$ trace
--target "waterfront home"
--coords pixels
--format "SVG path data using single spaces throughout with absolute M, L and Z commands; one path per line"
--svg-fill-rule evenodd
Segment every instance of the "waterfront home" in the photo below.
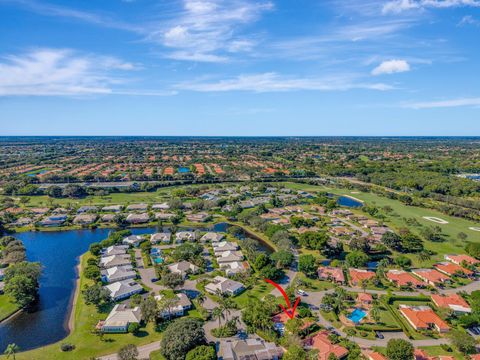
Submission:
M 113 214 L 105 214 L 101 216 L 101 220 L 102 222 L 106 222 L 109 223 L 114 221 L 115 219 L 115 215 Z
M 228 251 L 235 251 L 239 249 L 239 245 L 233 242 L 221 241 L 222 242 L 218 242 L 212 243 L 212 245 L 215 255 L 218 256 L 222 253 Z
M 124 265 L 122 266 L 117 266 L 102 270 L 101 273 L 101 278 L 103 282 L 107 283 L 111 283 L 124 280 L 130 279 L 134 279 L 138 276 L 131 265 Z
M 138 235 L 131 235 L 127 237 L 126 237 L 122 240 L 122 244 L 130 246 L 138 247 L 140 244 L 140 243 L 144 241 L 144 239 L 142 236 Z
M 462 267 L 461 266 L 451 262 L 441 262 L 435 264 L 434 267 L 436 269 L 440 272 L 447 275 L 452 276 L 469 277 L 469 278 L 474 276 L 474 272 L 468 269 L 466 269 Z
M 63 215 L 68 214 L 69 211 L 67 209 L 63 208 L 57 208 L 52 211 L 52 214 Z
M 388 280 L 396 285 L 396 286 L 401 287 L 423 288 L 428 285 L 414 276 L 410 273 L 403 270 L 392 269 L 388 271 L 385 275 Z
M 167 202 L 163 202 L 165 203 L 157 204 L 152 205 L 152 210 L 166 210 L 170 209 L 170 207 Z
M 471 313 L 472 310 L 469 304 L 458 294 L 453 293 L 451 294 L 432 294 L 431 297 L 432 300 L 435 305 L 440 308 L 447 308 L 453 311 L 458 314 Z
M 97 219 L 97 215 L 95 214 L 82 214 L 75 216 L 75 217 L 73 221 L 74 224 L 82 225 L 86 225 L 94 223 Z
M 335 209 L 332 211 L 332 215 L 337 216 L 342 216 L 349 217 L 353 215 L 353 214 L 350 210 L 346 209 Z
M 90 212 L 94 212 L 98 211 L 98 207 L 96 206 L 82 206 L 77 210 L 77 214 L 80 214 Z
M 28 211 L 36 215 L 43 215 L 49 212 L 49 208 L 48 207 L 45 207 L 41 208 L 29 208 Z
M 196 233 L 192 231 L 179 231 L 181 232 L 177 232 L 175 236 L 177 242 L 190 241 L 195 241 L 196 239 Z
M 148 213 L 143 213 L 139 214 L 129 214 L 126 219 L 126 223 L 127 222 L 131 224 L 135 224 L 148 223 L 150 220 Z
M 442 286 L 446 284 L 447 283 L 451 283 L 451 278 L 446 275 L 445 275 L 434 269 L 415 269 L 411 272 L 424 281 L 428 284 L 432 286 Z
M 160 233 L 155 233 L 150 236 L 150 241 L 152 244 L 156 244 L 160 242 L 165 243 L 170 243 L 172 234 L 169 232 L 162 232 Z
M 337 284 L 341 284 L 341 285 L 345 284 L 345 277 L 343 271 L 344 270 L 340 268 L 328 267 L 324 267 L 322 266 L 318 268 L 317 273 L 320 280 L 329 281 L 331 281 Z
M 447 323 L 440 318 L 429 306 L 412 306 L 400 304 L 399 310 L 402 315 L 415 330 L 426 330 L 433 329 L 441 333 L 448 332 L 450 328 Z
M 203 213 L 192 214 L 188 214 L 186 215 L 186 219 L 191 222 L 206 222 L 211 216 L 207 213 L 205 213 L 201 212 Z
M 363 283 L 361 282 L 366 282 L 372 279 L 376 276 L 375 272 L 367 270 L 351 268 L 350 270 L 349 268 L 350 284 L 353 286 L 359 286 Z
M 234 262 L 242 261 L 244 257 L 242 252 L 240 251 L 226 251 L 221 253 L 216 257 L 218 264 Z
M 170 272 L 179 274 L 184 278 L 185 278 L 190 274 L 197 274 L 200 269 L 199 267 L 187 261 L 179 261 L 181 262 L 174 263 L 170 265 L 168 265 L 168 270 L 169 268 Z
M 173 317 L 180 317 L 186 315 L 186 312 L 192 308 L 192 303 L 185 293 L 179 293 L 175 295 L 178 299 L 174 305 L 168 309 L 164 309 L 159 313 L 159 317 L 163 319 L 169 319 Z M 163 295 L 159 295 L 155 296 L 156 301 L 160 301 L 163 299 Z
M 224 271 L 226 271 L 225 272 L 227 276 L 231 276 L 235 274 L 242 273 L 248 271 L 250 268 L 247 262 L 245 261 L 240 262 L 238 261 L 233 261 L 235 262 L 221 263 L 220 265 L 220 269 Z
M 32 223 L 33 221 L 33 219 L 29 217 L 22 217 L 18 219 L 11 225 L 18 227 L 26 226 Z
M 119 301 L 128 298 L 133 295 L 143 292 L 142 286 L 132 280 L 124 280 L 116 282 L 104 286 L 104 289 L 108 290 L 113 301 Z
M 212 294 L 216 294 L 218 292 L 221 294 L 225 294 L 235 296 L 242 292 L 245 288 L 243 284 L 239 282 L 220 276 L 216 276 L 212 281 L 212 282 L 206 285 L 205 288 L 206 291 Z
M 314 349 L 318 350 L 318 360 L 329 360 L 331 354 L 335 355 L 335 358 L 340 360 L 346 358 L 348 354 L 348 350 L 342 346 L 332 343 L 329 338 L 329 331 L 321 331 L 313 336 L 308 338 L 304 342 L 304 344 L 307 349 Z
M 0 294 L 3 294 L 4 292 L 5 283 L 4 282 L 0 280 Z
M 265 214 L 261 214 L 260 217 L 261 218 L 264 220 L 269 221 L 277 221 L 281 219 L 281 216 L 277 214 L 273 213 L 263 213 Z
M 155 215 L 154 215 L 156 220 L 165 220 L 167 221 L 175 217 L 177 215 L 173 213 L 169 213 L 159 212 L 160 213 L 155 213 Z
M 246 339 L 236 340 L 237 339 L 224 340 L 220 340 L 217 356 L 218 356 L 218 360 L 236 360 L 240 359 L 265 360 L 278 360 L 282 358 L 284 352 L 283 348 L 278 346 L 273 343 L 267 342 L 260 338 L 252 338 L 251 336 Z
M 125 255 L 114 255 L 102 257 L 100 259 L 100 267 L 107 269 L 112 267 L 119 266 L 130 265 L 131 263 L 131 256 L 127 254 L 123 254 Z
M 142 313 L 140 307 L 131 308 L 125 304 L 116 304 L 108 316 L 105 321 L 100 321 L 97 326 L 102 332 L 107 333 L 124 333 L 128 332 L 128 328 L 130 324 L 136 323 L 140 323 L 142 320 Z
M 204 242 L 208 242 L 217 243 L 223 240 L 225 236 L 224 234 L 215 232 L 207 232 L 201 237 L 200 241 Z
M 67 219 L 67 215 L 61 214 L 63 215 L 54 215 L 50 216 L 43 220 L 38 223 L 42 226 L 47 227 L 52 227 L 61 226 Z
M 148 205 L 143 203 L 139 204 L 132 204 L 127 206 L 126 210 L 129 211 L 146 211 L 148 209 Z
M 4 280 L 5 270 L 6 269 L 0 268 L 0 281 Z
M 101 250 L 103 251 L 101 252 L 103 257 L 115 255 L 122 255 L 126 254 L 129 248 L 129 246 L 127 245 L 112 245 L 114 246 L 110 246 L 105 249 Z
M 451 255 L 445 255 L 445 259 L 455 264 L 460 265 L 464 264 L 464 263 L 468 265 L 479 265 L 480 261 L 468 255 L 463 254 L 459 255 L 455 255 L 449 254 Z
M 102 208 L 102 211 L 105 212 L 112 212 L 117 213 L 122 211 L 123 207 L 122 205 L 110 205 Z

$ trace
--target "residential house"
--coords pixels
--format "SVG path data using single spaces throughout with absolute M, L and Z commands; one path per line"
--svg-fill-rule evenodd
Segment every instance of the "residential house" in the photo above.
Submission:
M 200 241 L 204 242 L 208 242 L 217 243 L 222 241 L 225 237 L 225 235 L 221 233 L 215 232 L 207 232 L 201 237 Z
M 468 277 L 470 278 L 474 276 L 474 272 L 468 269 L 466 269 L 461 266 L 451 262 L 441 262 L 434 265 L 434 268 L 438 270 L 440 272 L 449 276 L 453 276 Z
M 179 293 L 174 295 L 179 298 L 176 303 L 170 308 L 162 310 L 159 315 L 160 318 L 165 319 L 175 317 L 180 317 L 186 315 L 186 312 L 192 308 L 192 304 L 190 300 L 185 293 Z M 163 299 L 163 295 L 158 295 L 154 297 L 157 301 L 161 301 Z
M 43 208 L 29 208 L 28 211 L 36 215 L 43 215 L 49 212 L 49 208 L 45 207 Z
M 129 211 L 146 211 L 148 209 L 148 205 L 143 203 L 139 204 L 132 204 L 127 206 L 126 210 Z
M 367 270 L 351 268 L 349 270 L 350 284 L 353 286 L 359 286 L 364 282 L 368 281 L 372 279 L 376 276 L 375 272 Z
M 115 219 L 115 215 L 113 214 L 105 214 L 101 216 L 101 221 L 104 222 L 110 223 L 114 221 Z
M 239 294 L 245 289 L 243 284 L 239 282 L 220 276 L 216 276 L 213 281 L 205 286 L 205 290 L 210 293 L 215 294 L 218 292 L 222 294 L 226 294 L 234 296 Z
M 124 280 L 130 279 L 134 279 L 138 276 L 131 265 L 124 265 L 122 266 L 117 266 L 102 270 L 101 275 L 102 281 L 106 283 L 111 283 Z
M 4 268 L 0 268 L 0 281 L 4 280 L 5 273 L 5 269 Z
M 179 261 L 181 262 L 174 263 L 170 265 L 168 265 L 168 270 L 169 268 L 170 272 L 179 274 L 183 277 L 185 278 L 190 274 L 197 274 L 200 269 L 199 267 L 187 261 Z
M 217 262 L 219 265 L 223 263 L 237 262 L 242 261 L 244 258 L 243 253 L 240 251 L 224 251 L 226 252 L 221 252 L 216 258 Z
M 177 215 L 173 213 L 169 213 L 159 212 L 160 213 L 155 213 L 155 219 L 158 220 L 163 220 L 167 221 L 175 217 Z
M 340 226 L 336 226 L 338 227 L 331 227 L 328 231 L 337 236 L 350 236 L 354 234 L 355 232 L 351 229 L 346 227 Z
M 410 273 L 403 270 L 392 269 L 388 271 L 385 275 L 388 280 L 396 285 L 396 286 L 401 287 L 423 288 L 428 285 L 414 276 Z
M 238 261 L 234 261 L 236 262 L 232 262 L 224 263 L 220 264 L 220 269 L 224 271 L 228 277 L 238 273 L 242 273 L 248 271 L 250 268 L 249 263 L 245 261 L 240 262 Z
M 138 214 L 129 214 L 126 219 L 126 223 L 127 222 L 131 224 L 135 224 L 148 223 L 150 220 L 148 213 L 142 213 Z
M 119 301 L 128 298 L 133 295 L 143 292 L 142 286 L 132 280 L 121 280 L 123 281 L 114 282 L 103 287 L 108 290 L 113 301 Z
M 229 251 L 235 251 L 239 249 L 239 247 L 237 243 L 225 241 L 211 243 L 215 254 L 217 256 L 224 252 Z
M 460 255 L 445 255 L 445 259 L 453 263 L 459 265 L 463 265 L 461 264 L 465 263 L 469 265 L 479 265 L 480 261 L 468 255 L 462 254 Z
M 273 343 L 267 342 L 260 338 L 254 338 L 250 337 L 246 339 L 236 340 L 220 340 L 219 349 L 217 355 L 219 360 L 278 360 L 282 358 L 284 352 L 283 348 L 279 347 Z
M 102 250 L 102 255 L 103 257 L 115 255 L 122 255 L 126 254 L 129 248 L 129 246 L 127 245 L 112 245 L 114 246 L 110 246 L 105 249 Z
M 399 308 L 400 313 L 401 313 L 412 327 L 416 330 L 423 330 L 434 329 L 439 332 L 442 333 L 448 332 L 450 328 L 447 323 L 440 318 L 429 306 L 411 306 L 402 304 Z
M 33 219 L 29 217 L 22 217 L 18 219 L 11 225 L 18 227 L 26 226 L 32 223 L 33 221 Z
M 425 350 L 416 348 L 414 351 L 414 360 L 455 360 L 455 357 L 451 356 L 444 355 L 436 356 L 429 356 Z M 476 359 L 471 356 L 469 358 L 470 360 L 474 360 Z
M 144 239 L 142 236 L 138 235 L 131 235 L 127 237 L 126 237 L 122 240 L 122 244 L 130 246 L 138 247 L 140 244 L 140 243 L 144 241 Z
M 61 226 L 67 219 L 67 215 L 63 214 L 59 214 L 61 215 L 54 215 L 50 216 L 43 220 L 38 223 L 42 226 L 47 227 L 54 227 Z
M 86 225 L 94 223 L 97 219 L 97 215 L 95 214 L 79 214 L 74 218 L 73 223 L 76 224 L 82 225 Z
M 175 236 L 177 242 L 191 241 L 195 241 L 196 239 L 196 233 L 192 231 L 179 231 L 181 232 L 177 232 Z
M 383 355 L 377 352 L 374 352 L 367 354 L 367 359 L 370 360 L 387 360 L 387 358 Z
M 131 256 L 127 254 L 123 254 L 125 255 L 114 255 L 102 257 L 100 259 L 100 267 L 107 269 L 112 267 L 119 266 L 131 265 Z
M 450 283 L 451 281 L 450 277 L 447 276 L 434 269 L 415 269 L 411 271 L 413 272 L 412 273 L 417 276 L 428 284 L 432 286 L 442 286 L 447 283 Z
M 318 268 L 317 273 L 320 280 L 331 281 L 337 284 L 345 284 L 345 277 L 343 271 L 344 270 L 340 268 L 328 267 L 324 267 L 322 266 Z
M 123 207 L 122 205 L 110 205 L 102 208 L 102 211 L 105 212 L 111 212 L 118 213 L 122 211 Z
M 357 303 L 361 305 L 368 305 L 372 304 L 373 300 L 373 298 L 371 294 L 361 292 L 363 293 L 357 293 Z
M 4 282 L 0 280 L 0 294 L 3 294 L 4 292 L 5 283 Z
M 98 211 L 98 207 L 96 206 L 82 206 L 77 210 L 77 214 L 80 214 L 90 212 L 94 212 Z
M 167 202 L 163 202 L 165 203 L 157 204 L 152 205 L 152 210 L 166 210 L 170 209 L 170 207 Z
M 206 222 L 210 217 L 211 216 L 207 213 L 205 213 L 201 212 L 203 213 L 190 214 L 186 215 L 186 219 L 189 221 L 194 222 Z
M 170 243 L 172 234 L 169 232 L 163 232 L 159 233 L 156 233 L 151 235 L 150 237 L 150 241 L 152 244 L 156 244 L 160 242 L 165 243 Z
M 142 315 L 140 307 L 131 308 L 125 304 L 116 304 L 108 316 L 105 321 L 101 321 L 97 326 L 102 332 L 107 333 L 124 333 L 128 332 L 128 328 L 130 324 L 137 323 L 138 325 L 142 320 Z
M 458 314 L 471 313 L 472 310 L 469 304 L 458 294 L 453 293 L 451 294 L 432 294 L 431 297 L 432 300 L 435 305 L 440 308 L 447 308 L 452 310 Z
M 321 331 L 313 336 L 308 338 L 304 342 L 305 346 L 309 349 L 314 349 L 318 350 L 318 360 L 329 360 L 330 355 L 332 354 L 339 360 L 346 358 L 348 354 L 348 350 L 342 346 L 337 344 L 333 344 L 329 339 L 329 331 Z

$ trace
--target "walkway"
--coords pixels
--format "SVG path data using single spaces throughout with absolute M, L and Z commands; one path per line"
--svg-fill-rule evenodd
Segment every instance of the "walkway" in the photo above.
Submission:
M 160 349 L 160 341 L 155 342 L 151 343 L 141 346 L 137 347 L 139 354 L 138 358 L 141 359 L 149 359 L 152 352 Z M 112 354 L 108 355 L 102 356 L 97 359 L 101 360 L 117 360 L 119 359 L 117 355 L 118 354 Z

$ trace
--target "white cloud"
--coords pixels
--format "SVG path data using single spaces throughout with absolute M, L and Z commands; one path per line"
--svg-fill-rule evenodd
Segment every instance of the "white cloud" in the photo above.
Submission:
M 403 107 L 415 109 L 441 108 L 458 107 L 473 107 L 480 106 L 480 97 L 476 98 L 461 98 L 446 100 L 435 101 L 421 102 L 416 102 L 403 105 Z
M 354 76 L 344 76 L 325 78 L 311 78 L 285 77 L 273 72 L 268 73 L 241 75 L 233 78 L 225 79 L 213 82 L 198 81 L 181 83 L 176 85 L 176 88 L 186 90 L 202 92 L 223 92 L 232 91 L 267 92 L 280 92 L 304 90 L 331 91 L 341 91 L 355 89 L 388 90 L 393 88 L 391 86 L 381 83 L 364 83 L 356 80 Z
M 464 16 L 458 24 L 458 26 L 460 26 L 469 25 L 480 26 L 480 20 L 475 19 L 473 16 L 469 15 L 465 16 Z
M 480 7 L 480 1 L 474 0 L 393 0 L 388 2 L 383 6 L 382 11 L 383 14 L 388 14 L 390 13 L 397 14 L 405 11 L 417 9 L 438 8 L 466 7 Z
M 257 20 L 263 12 L 273 9 L 272 2 L 261 1 L 231 0 L 183 0 L 183 10 L 166 23 L 162 21 L 157 30 L 150 29 L 146 40 L 158 43 L 173 50 L 166 54 L 166 57 L 178 60 L 184 60 L 208 62 L 221 62 L 229 60 L 228 53 L 244 52 L 251 51 L 255 45 L 254 41 L 239 34 L 241 27 Z
M 389 60 L 383 62 L 371 71 L 372 75 L 376 75 L 389 74 L 397 73 L 406 72 L 410 71 L 410 66 L 408 62 L 404 60 L 394 59 L 393 60 Z
M 122 89 L 113 87 L 127 82 L 121 75 L 124 71 L 130 71 L 140 69 L 137 65 L 123 61 L 113 57 L 99 56 L 80 54 L 70 49 L 38 49 L 19 55 L 4 56 L 0 64 L 0 96 L 76 96 L 100 94 L 149 95 L 171 95 L 171 92 L 135 90 Z

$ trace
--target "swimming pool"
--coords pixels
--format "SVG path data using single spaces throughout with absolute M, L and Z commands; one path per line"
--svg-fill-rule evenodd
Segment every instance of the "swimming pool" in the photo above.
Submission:
M 367 313 L 363 310 L 358 308 L 354 310 L 347 318 L 356 324 L 360 323 L 363 318 L 367 316 Z
M 156 264 L 160 264 L 163 263 L 164 259 L 161 257 L 159 256 L 155 258 L 154 261 Z
M 190 169 L 186 167 L 179 167 L 178 172 L 181 173 L 189 173 L 190 171 Z

